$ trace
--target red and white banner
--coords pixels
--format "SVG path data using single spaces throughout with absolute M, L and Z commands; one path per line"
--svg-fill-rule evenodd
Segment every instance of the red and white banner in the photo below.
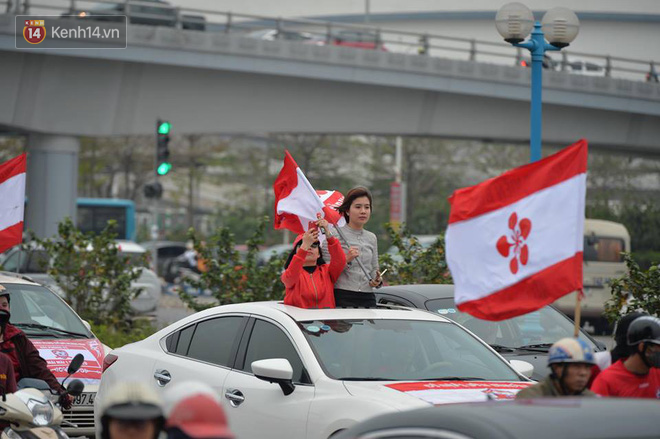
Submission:
M 502 320 L 534 311 L 573 291 L 582 290 L 582 262 L 587 160 L 588 151 L 586 139 L 580 141 L 553 155 L 541 160 L 512 170 L 472 187 L 457 190 L 450 198 L 451 210 L 446 237 L 447 262 L 455 284 L 455 302 L 459 309 L 476 317 L 489 320 Z
M 72 376 L 79 379 L 84 383 L 98 385 L 100 382 L 103 366 L 104 353 L 102 344 L 96 339 L 89 340 L 71 339 L 58 340 L 48 339 L 33 339 L 31 340 L 39 352 L 40 356 L 46 360 L 48 367 L 60 383 L 67 375 L 67 369 L 74 356 L 79 353 L 83 355 L 84 361 L 80 369 Z
M 493 399 L 498 400 L 502 400 L 513 399 L 519 391 L 533 384 L 532 382 L 499 382 L 477 381 L 438 381 L 434 382 L 419 382 L 399 383 L 386 385 L 386 387 L 406 393 L 408 395 L 413 396 L 434 405 L 452 403 L 484 401 Z
M 22 242 L 25 198 L 26 166 L 26 154 L 22 154 L 1 164 L 0 166 L 0 253 Z
M 343 203 L 343 195 L 337 191 L 315 191 L 287 150 L 285 153 L 284 165 L 273 185 L 275 197 L 274 229 L 280 229 L 285 228 L 297 234 L 304 233 L 308 228 L 309 223 L 317 221 L 317 214 L 321 213 L 323 217 L 331 223 L 342 227 L 346 222 L 336 209 Z

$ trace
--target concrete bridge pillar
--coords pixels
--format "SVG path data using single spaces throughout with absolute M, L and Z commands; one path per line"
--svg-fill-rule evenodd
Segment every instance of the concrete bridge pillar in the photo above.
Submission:
M 75 224 L 76 218 L 76 209 L 78 166 L 78 157 L 80 145 L 79 138 L 70 136 L 31 133 L 28 138 L 28 149 L 26 190 L 28 201 L 26 212 L 25 230 L 32 229 L 39 238 L 51 237 L 57 233 L 57 225 L 66 217 L 71 217 Z

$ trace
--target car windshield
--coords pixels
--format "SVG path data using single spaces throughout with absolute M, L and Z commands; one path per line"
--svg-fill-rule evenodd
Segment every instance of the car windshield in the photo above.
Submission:
M 502 347 L 514 348 L 526 347 L 531 349 L 548 350 L 551 344 L 562 338 L 573 336 L 574 324 L 562 314 L 554 308 L 547 306 L 537 311 L 513 318 L 500 321 L 486 321 L 461 312 L 455 308 L 454 300 L 450 298 L 430 300 L 426 304 L 427 309 L 438 313 L 459 323 L 467 328 L 483 340 L 491 345 Z M 598 350 L 595 344 L 588 338 L 580 332 L 580 336 L 593 350 Z
M 449 379 L 502 380 L 517 380 L 521 379 L 505 362 L 463 329 L 453 324 L 435 321 L 395 320 L 380 319 L 376 320 L 331 320 L 298 322 L 299 326 L 315 353 L 316 357 L 327 375 L 331 378 L 345 380 L 382 380 L 411 381 Z
M 10 309 L 11 315 L 10 322 L 25 332 L 30 336 L 69 337 L 70 335 L 90 338 L 91 334 L 77 315 L 54 293 L 42 286 L 23 284 L 2 284 L 10 293 Z

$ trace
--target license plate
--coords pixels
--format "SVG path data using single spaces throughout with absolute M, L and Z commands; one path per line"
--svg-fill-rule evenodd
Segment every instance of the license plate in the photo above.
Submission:
M 77 406 L 89 406 L 93 405 L 95 396 L 97 394 L 93 393 L 83 393 L 80 395 L 75 397 L 74 399 L 74 403 L 73 404 Z

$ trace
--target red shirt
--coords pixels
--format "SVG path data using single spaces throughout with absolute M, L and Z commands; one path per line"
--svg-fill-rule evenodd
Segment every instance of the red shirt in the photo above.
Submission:
M 0 353 L 0 388 L 6 393 L 13 393 L 17 391 L 17 386 L 15 377 L 14 370 L 11 359 L 7 355 Z
M 0 343 L 0 352 L 8 356 L 12 363 L 15 376 L 15 381 L 18 381 L 21 377 L 21 368 L 16 348 L 11 338 L 15 335 L 10 328 L 14 328 L 13 326 L 7 325 L 6 334 L 6 339 Z
M 331 236 L 328 240 L 328 248 L 331 258 L 330 263 L 317 266 L 313 273 L 309 273 L 302 268 L 307 252 L 300 247 L 292 259 L 289 266 L 281 275 L 281 279 L 286 288 L 286 294 L 284 300 L 284 304 L 307 308 L 335 308 L 334 289 L 334 284 L 337 278 L 342 272 L 346 263 L 345 255 L 337 238 Z
M 638 375 L 631 372 L 624 366 L 623 360 L 619 360 L 611 366 L 603 371 L 598 375 L 591 388 L 592 391 L 602 396 L 606 396 L 636 398 L 647 398 L 660 399 L 660 369 L 656 368 L 650 368 L 649 373 L 645 375 Z

